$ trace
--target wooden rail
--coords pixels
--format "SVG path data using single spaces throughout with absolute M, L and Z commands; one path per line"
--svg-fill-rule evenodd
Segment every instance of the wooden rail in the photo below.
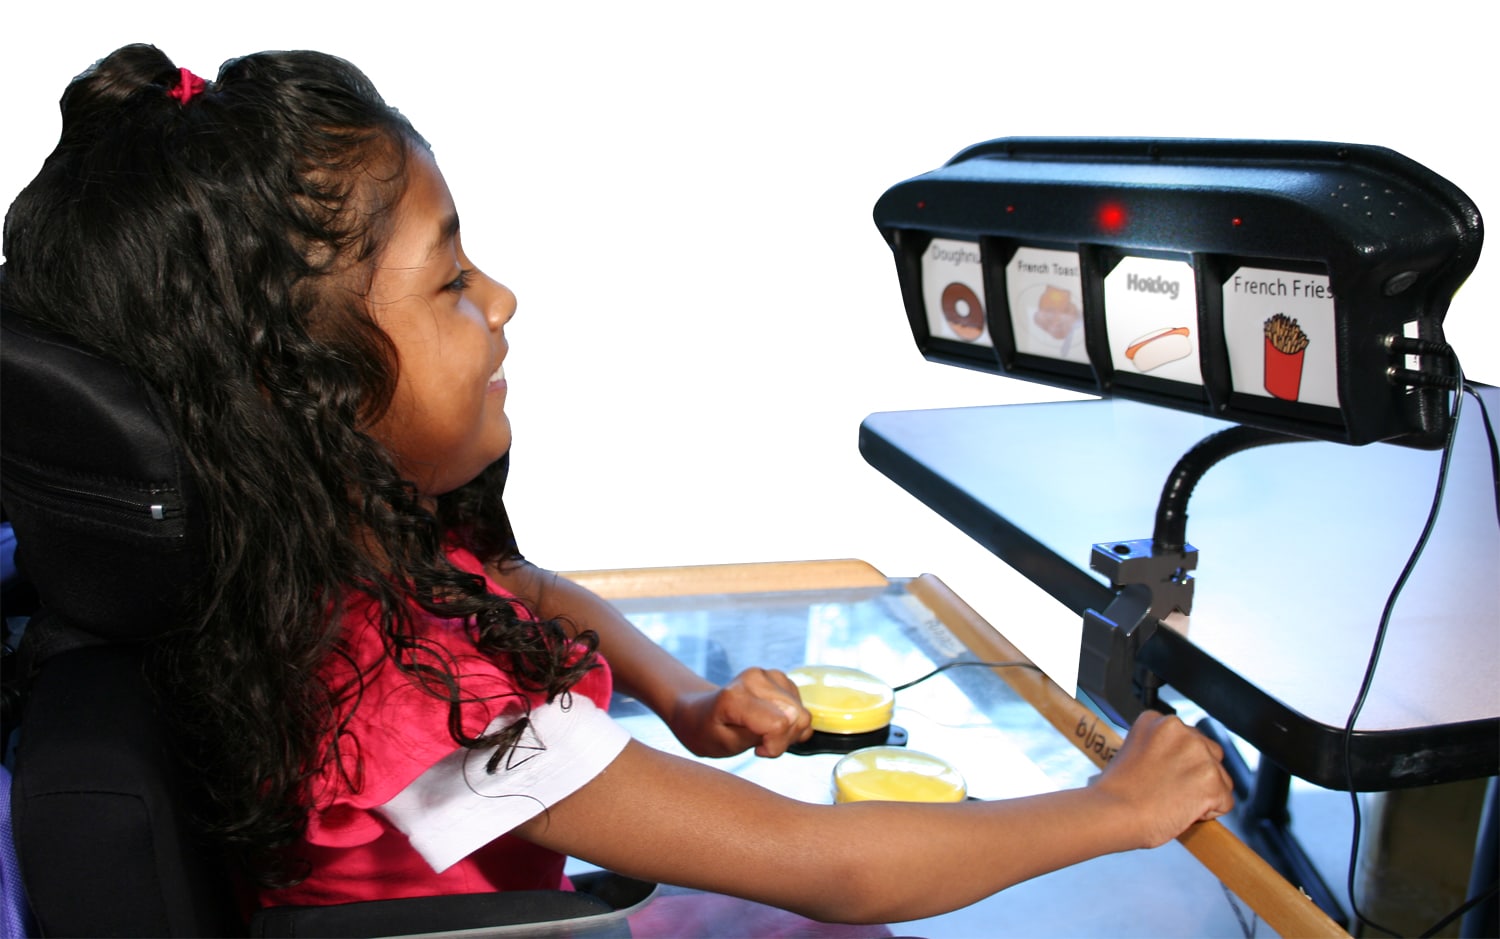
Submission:
M 575 572 L 564 575 L 608 599 L 886 587 L 891 582 L 873 566 L 858 560 L 783 562 Z M 1190 853 L 1282 937 L 1346 937 L 1350 935 L 1218 820 L 1195 824 L 1177 839 Z M 1060 733 L 1100 766 L 1121 746 L 1120 733 L 1039 670 L 1008 668 L 994 671 Z M 905 582 L 907 590 L 933 612 L 949 631 L 981 659 L 1013 662 L 1030 660 L 937 577 L 925 574 Z

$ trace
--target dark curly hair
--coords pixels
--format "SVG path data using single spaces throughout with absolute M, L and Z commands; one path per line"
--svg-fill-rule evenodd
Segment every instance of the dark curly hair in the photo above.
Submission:
M 289 884 L 300 875 L 289 859 L 308 822 L 311 778 L 339 756 L 340 722 L 358 702 L 359 682 L 332 688 L 321 675 L 330 656 L 344 656 L 337 611 L 357 591 L 378 604 L 389 660 L 449 705 L 449 731 L 458 745 L 509 749 L 525 727 L 524 719 L 489 737 L 468 737 L 459 719 L 462 696 L 449 662 L 413 632 L 412 607 L 466 621 L 479 648 L 501 657 L 524 689 L 557 698 L 595 664 L 596 637 L 555 621 L 531 621 L 447 561 L 443 548 L 454 539 L 490 562 L 510 561 L 514 549 L 500 496 L 505 466 L 499 463 L 429 511 L 369 429 L 393 400 L 399 365 L 393 345 L 372 319 L 363 298 L 406 182 L 406 160 L 425 142 L 358 69 L 337 57 L 311 52 L 269 52 L 228 61 L 202 94 L 183 104 L 169 93 L 184 79 L 169 58 L 151 45 L 120 48 L 73 81 L 62 94 L 62 136 L 36 178 L 15 200 L 5 219 L 4 304 L 134 369 L 165 400 L 206 508 L 209 551 L 194 623 L 168 636 L 157 677 L 215 807 L 213 826 L 265 885 Z

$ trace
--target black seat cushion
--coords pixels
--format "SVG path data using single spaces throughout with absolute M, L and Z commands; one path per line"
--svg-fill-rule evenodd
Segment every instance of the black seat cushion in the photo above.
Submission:
M 38 924 L 46 936 L 232 936 L 243 929 L 219 852 L 202 842 L 193 825 L 194 794 L 174 752 L 142 671 L 142 645 L 116 643 L 72 649 L 49 657 L 29 690 L 17 752 L 12 804 L 14 833 L 22 875 Z

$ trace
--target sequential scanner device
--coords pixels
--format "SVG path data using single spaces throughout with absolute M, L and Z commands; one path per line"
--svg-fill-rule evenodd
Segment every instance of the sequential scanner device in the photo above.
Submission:
M 1251 446 L 1306 438 L 1359 446 L 1378 441 L 1427 450 L 1443 447 L 1454 422 L 1446 402 L 1462 381 L 1442 331 L 1451 297 L 1477 264 L 1482 240 L 1481 213 L 1467 196 L 1448 180 L 1389 148 L 1328 142 L 1112 138 L 1003 138 L 966 148 L 940 168 L 892 186 L 877 202 L 873 217 L 893 253 L 912 338 L 927 359 L 1080 391 L 1206 414 L 1236 424 L 1193 449 L 1166 480 L 1151 538 L 1095 544 L 1090 565 L 1113 583 L 1116 600 L 1104 610 L 1087 610 L 1078 684 L 1108 715 L 1125 725 L 1145 707 L 1156 706 L 1155 679 L 1134 661 L 1141 646 L 1172 611 L 1190 612 L 1197 552 L 1185 539 L 1186 501 L 1198 476 L 1216 461 Z

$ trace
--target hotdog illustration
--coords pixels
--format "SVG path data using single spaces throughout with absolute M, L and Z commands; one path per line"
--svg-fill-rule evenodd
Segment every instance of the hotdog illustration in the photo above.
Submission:
M 1150 372 L 1166 364 L 1189 356 L 1192 351 L 1191 331 L 1187 326 L 1155 330 L 1136 338 L 1125 350 L 1125 355 L 1140 372 Z

